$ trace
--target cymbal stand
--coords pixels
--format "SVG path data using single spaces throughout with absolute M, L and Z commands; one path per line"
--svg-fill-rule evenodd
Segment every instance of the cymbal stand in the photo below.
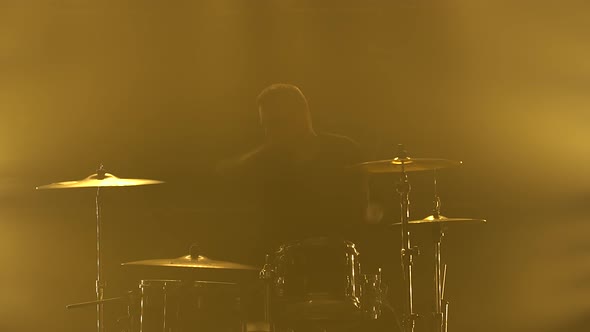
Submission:
M 97 324 L 97 332 L 104 332 L 104 310 L 102 302 L 106 285 L 106 283 L 103 279 L 102 267 L 101 238 L 101 234 L 102 222 L 100 192 L 100 187 L 97 187 L 96 196 L 96 226 L 97 224 L 96 233 L 96 252 L 97 268 L 96 291 L 96 300 L 99 301 L 96 306 L 97 310 L 96 322 Z M 97 179 L 104 179 L 106 172 L 102 163 L 101 163 L 97 172 Z
M 448 307 L 449 303 L 444 298 L 444 291 L 445 287 L 447 267 L 445 263 L 443 268 L 441 262 L 442 251 L 441 253 L 441 244 L 446 227 L 443 223 L 437 223 L 433 225 L 434 249 L 435 269 L 434 273 L 435 299 L 435 308 L 433 324 L 433 331 L 438 332 L 447 332 L 448 326 Z M 434 170 L 434 203 L 433 214 L 434 218 L 439 218 L 440 216 L 441 201 L 437 191 L 437 185 L 436 170 Z
M 267 254 L 265 257 L 265 263 L 262 269 L 259 274 L 259 278 L 264 282 L 264 322 L 267 326 L 266 327 L 268 332 L 274 332 L 274 327 L 272 317 L 272 313 L 271 309 L 272 305 L 272 282 L 275 275 L 275 271 L 271 264 L 270 259 L 270 255 Z
M 102 221 L 100 193 L 100 187 L 97 188 L 95 200 L 96 208 L 96 263 L 97 271 L 95 283 L 96 301 L 67 305 L 67 309 L 81 307 L 94 304 L 96 305 L 96 322 L 97 332 L 104 332 L 105 328 L 104 323 L 104 312 L 103 303 L 107 302 L 109 301 L 104 300 L 104 292 L 106 283 L 103 279 L 102 264 L 101 241 L 102 225 Z M 106 174 L 103 164 L 101 163 L 97 171 L 96 179 L 104 179 Z
M 413 255 L 418 253 L 418 247 L 411 247 L 410 233 L 408 225 L 409 217 L 409 208 L 410 202 L 409 195 L 411 188 L 405 168 L 405 161 L 408 157 L 404 146 L 400 144 L 398 147 L 398 155 L 396 159 L 400 162 L 401 166 L 400 182 L 397 187 L 397 191 L 400 195 L 401 225 L 401 235 L 402 241 L 401 258 L 402 270 L 404 274 L 405 302 L 405 311 L 402 324 L 404 332 L 413 332 L 418 315 L 414 313 L 413 308 L 412 270 L 413 259 Z

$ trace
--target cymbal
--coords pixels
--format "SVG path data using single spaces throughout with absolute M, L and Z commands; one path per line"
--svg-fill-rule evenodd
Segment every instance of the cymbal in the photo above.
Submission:
M 373 161 L 366 162 L 355 165 L 368 173 L 402 173 L 402 163 L 406 172 L 424 171 L 441 169 L 444 168 L 456 167 L 461 165 L 463 161 L 457 161 L 444 159 L 430 158 L 413 158 L 409 157 L 405 158 L 397 158 L 392 159 Z
M 409 221 L 408 224 L 415 225 L 422 224 L 426 224 L 449 223 L 485 223 L 488 222 L 484 219 L 462 218 L 449 218 L 441 215 L 437 218 L 431 215 L 423 219 Z M 392 225 L 401 225 L 401 223 L 396 223 Z
M 260 268 L 252 266 L 231 262 L 214 260 L 201 255 L 198 255 L 196 259 L 191 255 L 187 255 L 176 258 L 168 259 L 154 259 L 144 260 L 122 263 L 123 266 L 138 266 L 161 267 L 175 267 L 180 268 L 203 269 L 241 270 L 260 270 Z
M 147 179 L 131 179 L 119 178 L 110 173 L 104 173 L 104 176 L 99 176 L 99 174 L 95 173 L 82 180 L 59 182 L 37 187 L 35 189 L 59 189 L 78 188 L 101 187 L 115 187 L 138 186 L 164 183 L 163 181 Z

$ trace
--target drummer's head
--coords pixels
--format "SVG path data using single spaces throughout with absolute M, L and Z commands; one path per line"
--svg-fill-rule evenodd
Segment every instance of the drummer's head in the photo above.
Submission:
M 288 142 L 295 141 L 304 137 L 314 134 L 308 103 L 305 97 L 299 88 L 290 84 L 273 84 L 264 89 L 258 96 L 257 101 L 261 123 L 265 131 L 268 140 L 275 142 Z

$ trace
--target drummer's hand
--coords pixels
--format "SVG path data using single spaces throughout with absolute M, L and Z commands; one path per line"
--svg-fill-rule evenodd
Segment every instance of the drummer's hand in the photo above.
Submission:
M 384 214 L 384 212 L 383 208 L 380 204 L 373 202 L 369 202 L 367 207 L 365 211 L 365 223 L 370 224 L 376 224 L 380 223 L 383 218 Z

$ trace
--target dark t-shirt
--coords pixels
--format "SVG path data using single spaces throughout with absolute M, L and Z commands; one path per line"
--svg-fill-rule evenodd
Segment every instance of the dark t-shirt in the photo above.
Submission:
M 262 255 L 287 242 L 321 236 L 341 237 L 354 240 L 352 228 L 362 221 L 366 200 L 361 174 L 349 167 L 361 161 L 359 145 L 349 138 L 332 134 L 318 134 L 311 143 L 309 148 L 310 154 L 303 160 L 296 161 L 284 148 L 261 147 L 246 155 L 233 165 L 228 173 L 239 195 L 249 205 L 254 217 L 249 221 L 250 227 L 255 227 L 260 238 L 256 239 L 256 254 Z

